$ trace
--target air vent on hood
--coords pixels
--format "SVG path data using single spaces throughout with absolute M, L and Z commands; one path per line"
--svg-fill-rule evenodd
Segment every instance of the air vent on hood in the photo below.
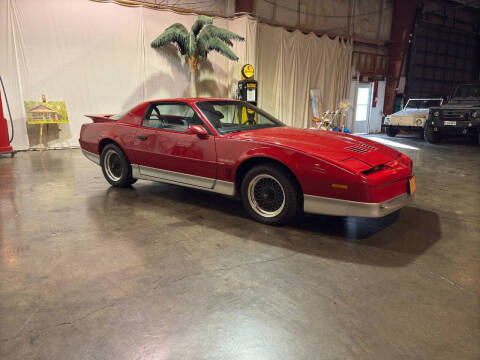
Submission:
M 373 146 L 366 144 L 361 144 L 360 146 L 373 150 L 375 150 L 377 149 Z
M 346 150 L 348 150 L 360 153 L 367 153 L 371 150 L 376 150 L 376 148 L 370 145 L 364 144 L 361 144 L 352 146 L 346 148 Z
M 354 151 L 360 153 L 366 153 L 370 151 L 370 150 L 367 149 L 359 146 L 351 146 L 346 148 L 347 150 Z

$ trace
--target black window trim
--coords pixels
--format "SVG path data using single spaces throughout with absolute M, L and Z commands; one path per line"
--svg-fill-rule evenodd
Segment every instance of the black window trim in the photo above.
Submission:
M 204 100 L 199 100 L 194 103 L 195 105 L 206 119 L 210 122 L 208 118 L 203 112 L 199 104 L 208 102 L 212 103 L 218 103 L 222 102 L 229 103 L 244 103 L 254 108 L 253 110 L 264 116 L 268 118 L 273 118 L 274 122 L 278 122 L 278 127 L 284 127 L 288 126 L 273 116 L 257 106 L 242 100 L 236 99 L 206 99 Z M 216 131 L 221 135 L 227 135 L 231 133 L 227 132 L 222 132 L 212 124 Z M 239 130 L 238 132 L 247 131 L 245 130 Z
M 159 105 L 185 105 L 189 107 L 199 119 L 202 123 L 202 125 L 207 131 L 209 135 L 213 135 L 213 134 L 209 127 L 195 109 L 189 103 L 181 101 L 158 101 L 154 102 L 150 102 L 143 116 L 141 124 L 142 127 L 148 129 L 155 130 L 170 131 L 179 133 L 183 133 L 187 132 L 173 129 L 165 128 L 155 128 L 149 127 L 144 125 L 144 121 L 149 119 L 154 108 Z

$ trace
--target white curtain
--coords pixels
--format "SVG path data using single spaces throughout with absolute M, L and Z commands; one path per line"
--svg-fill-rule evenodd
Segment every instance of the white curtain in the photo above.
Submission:
M 83 114 L 100 113 L 117 113 L 149 99 L 189 96 L 189 70 L 174 49 L 152 49 L 149 43 L 167 27 L 176 22 L 183 23 L 189 30 L 197 15 L 187 15 L 138 7 L 128 7 L 110 3 L 101 3 L 85 0 L 2 0 L 0 4 L 0 49 L 0 73 L 5 83 L 15 127 L 14 148 L 18 150 L 39 145 L 39 126 L 27 125 L 23 101 L 28 100 L 41 100 L 42 93 L 51 101 L 65 101 L 69 117 L 69 124 L 60 125 L 71 144 L 77 145 L 81 124 L 89 121 Z M 290 33 L 283 29 L 261 24 L 246 16 L 233 19 L 215 18 L 213 24 L 231 30 L 245 37 L 247 42 L 234 42 L 233 50 L 241 59 L 235 63 L 216 53 L 209 55 L 208 61 L 201 62 L 198 80 L 199 96 L 231 97 L 243 64 L 250 63 L 256 67 L 256 77 L 259 82 L 259 105 L 288 124 L 300 127 L 309 127 L 312 114 L 309 97 L 309 89 L 319 89 L 324 109 L 332 109 L 348 95 L 352 45 L 338 39 L 320 38 L 312 34 L 306 35 L 299 32 Z M 64 146 L 63 138 L 57 133 L 50 132 L 50 146 Z
M 259 23 L 257 37 L 257 49 L 259 96 L 259 105 L 288 125 L 303 128 L 311 126 L 312 112 L 310 98 L 310 89 L 319 89 L 320 99 L 324 110 L 336 110 L 341 100 L 348 99 L 351 73 L 352 43 L 343 41 L 338 38 L 331 39 L 326 35 L 319 37 L 312 33 L 305 35 L 299 31 L 289 32 L 282 28 Z
M 0 42 L 0 74 L 4 80 L 15 126 L 14 148 L 18 150 L 39 144 L 39 126 L 27 125 L 23 101 L 28 100 L 41 100 L 41 95 L 45 94 L 48 101 L 65 101 L 70 123 L 60 126 L 72 145 L 77 145 L 81 124 L 89 121 L 83 114 L 108 113 L 117 113 L 149 99 L 189 96 L 189 67 L 181 61 L 174 49 L 152 49 L 149 44 L 166 28 L 176 22 L 183 23 L 189 30 L 197 16 L 180 14 L 170 11 L 161 11 L 139 7 L 128 7 L 110 3 L 101 3 L 85 0 L 2 0 L 0 4 Z M 256 55 L 245 42 L 234 42 L 233 50 L 241 59 L 235 63 L 216 53 L 209 55 L 208 61 L 201 62 L 198 80 L 198 93 L 202 96 L 231 97 L 232 87 L 240 78 L 240 67 Z M 248 39 L 257 37 L 251 30 L 256 28 L 252 20 L 245 16 L 236 19 L 214 18 L 214 25 L 234 31 Z M 65 146 L 62 137 L 50 131 L 50 146 Z

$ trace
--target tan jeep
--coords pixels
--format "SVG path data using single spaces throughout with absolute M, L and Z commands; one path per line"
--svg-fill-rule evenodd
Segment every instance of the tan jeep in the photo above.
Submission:
M 393 137 L 397 135 L 400 130 L 412 131 L 419 132 L 419 136 L 423 137 L 423 130 L 425 122 L 429 112 L 430 107 L 440 106 L 443 102 L 443 99 L 439 98 L 435 98 L 433 99 L 409 99 L 402 110 L 385 117 L 384 124 L 388 136 Z

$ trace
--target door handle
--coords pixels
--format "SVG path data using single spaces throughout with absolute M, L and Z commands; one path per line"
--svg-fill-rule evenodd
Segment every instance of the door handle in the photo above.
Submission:
M 136 138 L 143 141 L 147 140 L 148 136 L 143 135 L 139 135 L 137 136 L 136 137 Z

